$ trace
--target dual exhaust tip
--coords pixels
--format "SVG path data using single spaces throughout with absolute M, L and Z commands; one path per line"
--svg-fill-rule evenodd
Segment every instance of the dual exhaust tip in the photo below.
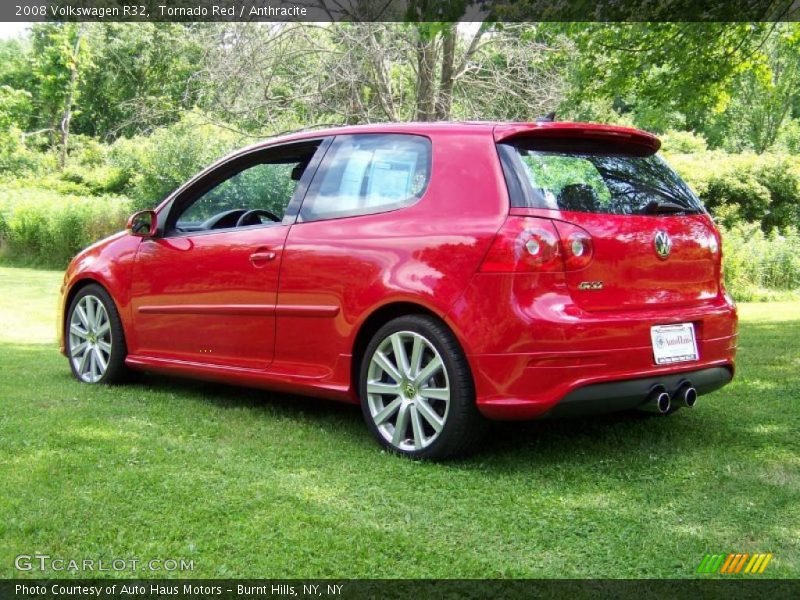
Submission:
M 662 385 L 658 385 L 654 386 L 649 393 L 645 401 L 639 409 L 649 412 L 660 414 L 666 414 L 677 408 L 691 408 L 695 406 L 698 397 L 696 389 L 692 386 L 690 382 L 686 381 L 680 385 L 675 393 L 671 396 Z

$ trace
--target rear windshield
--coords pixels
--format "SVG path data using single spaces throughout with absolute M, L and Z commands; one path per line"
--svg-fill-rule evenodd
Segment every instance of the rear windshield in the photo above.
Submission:
M 499 144 L 499 149 L 513 207 L 526 208 L 540 208 L 621 215 L 642 214 L 690 214 L 704 212 L 700 201 L 680 177 L 658 156 L 639 156 L 590 152 L 567 152 L 531 149 L 509 144 Z

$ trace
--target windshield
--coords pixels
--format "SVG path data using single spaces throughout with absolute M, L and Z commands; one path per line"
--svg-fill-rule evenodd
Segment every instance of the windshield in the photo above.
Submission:
M 500 152 L 513 206 L 527 208 L 545 208 L 561 210 L 624 215 L 639 214 L 692 214 L 704 211 L 699 199 L 670 167 L 659 156 L 632 156 L 613 154 L 557 152 L 532 150 L 501 143 Z

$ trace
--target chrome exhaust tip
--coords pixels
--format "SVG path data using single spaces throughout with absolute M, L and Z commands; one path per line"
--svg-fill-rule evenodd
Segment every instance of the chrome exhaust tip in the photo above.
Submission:
M 672 406 L 671 399 L 669 395 L 662 386 L 657 386 L 650 392 L 642 405 L 638 409 L 648 412 L 660 414 L 667 414 L 670 410 Z
M 696 389 L 687 383 L 680 387 L 678 391 L 675 395 L 677 402 L 680 407 L 693 408 L 697 401 L 698 395 Z

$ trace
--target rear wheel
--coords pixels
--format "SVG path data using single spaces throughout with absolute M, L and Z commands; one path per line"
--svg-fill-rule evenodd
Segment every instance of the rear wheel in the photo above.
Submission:
M 73 375 L 79 380 L 85 383 L 115 383 L 121 381 L 126 373 L 124 362 L 127 351 L 120 318 L 113 301 L 108 293 L 100 285 L 90 284 L 80 290 L 73 299 L 70 305 L 66 325 L 66 349 Z
M 363 414 L 369 428 L 379 442 L 392 451 L 409 457 L 440 459 L 465 453 L 478 443 L 482 427 L 482 419 L 475 405 L 474 387 L 467 362 L 455 337 L 442 323 L 428 316 L 414 315 L 395 319 L 383 326 L 373 337 L 366 350 L 360 372 L 360 395 Z

